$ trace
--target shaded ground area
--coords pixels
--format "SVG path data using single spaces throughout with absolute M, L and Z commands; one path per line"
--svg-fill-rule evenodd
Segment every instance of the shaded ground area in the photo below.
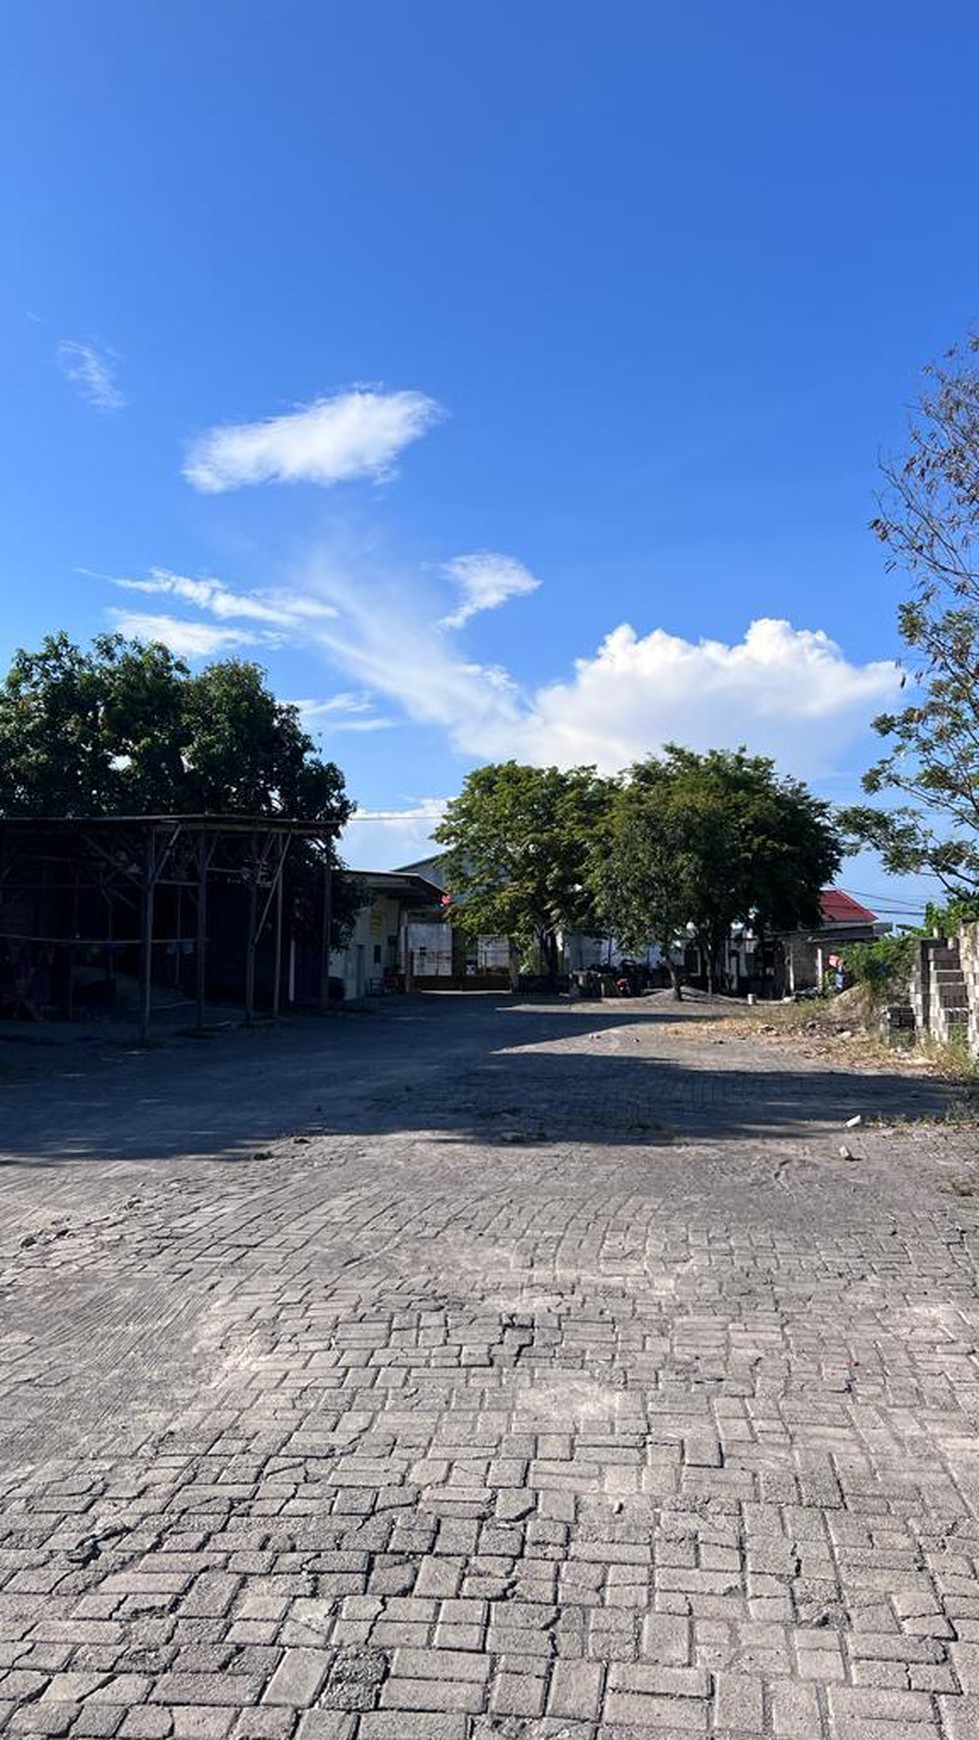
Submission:
M 0 1160 L 153 1159 L 234 1153 L 303 1128 L 349 1134 L 386 1135 L 422 1129 L 491 1142 L 563 1138 L 602 1144 L 697 1135 L 721 1140 L 750 1132 L 762 1137 L 833 1127 L 854 1112 L 893 1119 L 943 1113 L 950 1097 L 942 1084 L 895 1071 L 869 1075 L 842 1068 L 802 1066 L 793 1051 L 718 1038 L 726 1005 L 705 1002 L 677 1005 L 668 997 L 610 1004 L 513 1003 L 496 997 L 448 995 L 385 1002 L 377 1011 L 218 1034 L 141 1052 L 130 1044 L 3 1048 L 0 1059 L 23 1076 L 6 1082 Z
M 121 1046 L 95 1058 L 59 1053 L 0 1088 L 0 1719 L 13 1733 L 331 1740 L 627 1740 L 699 1734 L 734 1740 L 956 1740 L 979 1733 L 979 1330 L 976 1132 L 941 1122 L 948 1094 L 936 1082 L 852 1072 L 718 1032 L 714 1010 L 655 1002 L 566 1006 L 444 997 L 391 1001 L 376 1018 L 351 1016 L 136 1053 Z

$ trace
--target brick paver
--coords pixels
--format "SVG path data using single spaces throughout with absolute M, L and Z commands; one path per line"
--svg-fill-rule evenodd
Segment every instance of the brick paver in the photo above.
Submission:
M 979 1734 L 979 1309 L 975 1131 L 912 1121 L 941 1098 L 927 1083 L 857 1074 L 699 1033 L 695 1006 L 678 1032 L 669 1002 L 558 1008 L 447 998 L 389 1003 L 382 1013 L 51 1069 L 0 1089 L 0 1730 L 16 1733 L 164 1740 L 679 1740 L 940 1740 Z M 857 1111 L 886 1122 L 844 1133 L 843 1126 Z

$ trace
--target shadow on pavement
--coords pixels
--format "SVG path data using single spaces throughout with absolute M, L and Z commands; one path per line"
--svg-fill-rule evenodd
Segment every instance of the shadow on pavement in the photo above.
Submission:
M 890 1073 L 867 1074 L 816 1066 L 774 1050 L 746 1068 L 733 1064 L 737 1041 L 722 1048 L 696 1034 L 699 1019 L 718 1016 L 718 1006 L 651 999 L 620 1005 L 517 1001 L 489 996 L 444 994 L 393 1001 L 371 1015 L 297 1019 L 278 1027 L 220 1034 L 208 1042 L 183 1041 L 143 1053 L 128 1047 L 102 1054 L 53 1057 L 44 1076 L 0 1086 L 0 1165 L 53 1164 L 90 1160 L 139 1162 L 190 1156 L 225 1160 L 261 1158 L 261 1145 L 292 1134 L 386 1136 L 417 1133 L 439 1140 L 507 1146 L 584 1142 L 642 1147 L 753 1136 L 762 1140 L 838 1128 L 850 1116 L 915 1119 L 943 1114 L 955 1095 L 940 1083 Z M 689 1041 L 671 1039 L 666 1056 L 630 1055 L 656 1028 L 682 1019 L 690 1027 Z

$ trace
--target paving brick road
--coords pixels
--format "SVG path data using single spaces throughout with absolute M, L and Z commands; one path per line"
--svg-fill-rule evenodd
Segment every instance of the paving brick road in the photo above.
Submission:
M 979 1229 L 976 1131 L 914 1121 L 942 1104 L 927 1082 L 849 1073 L 763 1044 L 709 1037 L 691 1006 L 678 1033 L 669 1002 L 553 1008 L 448 997 L 393 1001 L 380 1014 L 45 1065 L 23 1046 L 0 1094 L 0 1719 L 4 1732 L 152 1740 L 640 1740 L 959 1740 L 979 1736 Z M 895 1123 L 843 1130 L 856 1113 Z

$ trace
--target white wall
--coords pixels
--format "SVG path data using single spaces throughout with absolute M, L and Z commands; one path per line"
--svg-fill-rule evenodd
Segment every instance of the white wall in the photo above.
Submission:
M 386 969 L 397 969 L 401 966 L 400 951 L 401 904 L 395 897 L 380 895 L 358 913 L 350 940 L 346 948 L 331 955 L 330 976 L 343 979 L 345 999 L 353 1001 L 366 995 L 373 984 L 379 984 Z

